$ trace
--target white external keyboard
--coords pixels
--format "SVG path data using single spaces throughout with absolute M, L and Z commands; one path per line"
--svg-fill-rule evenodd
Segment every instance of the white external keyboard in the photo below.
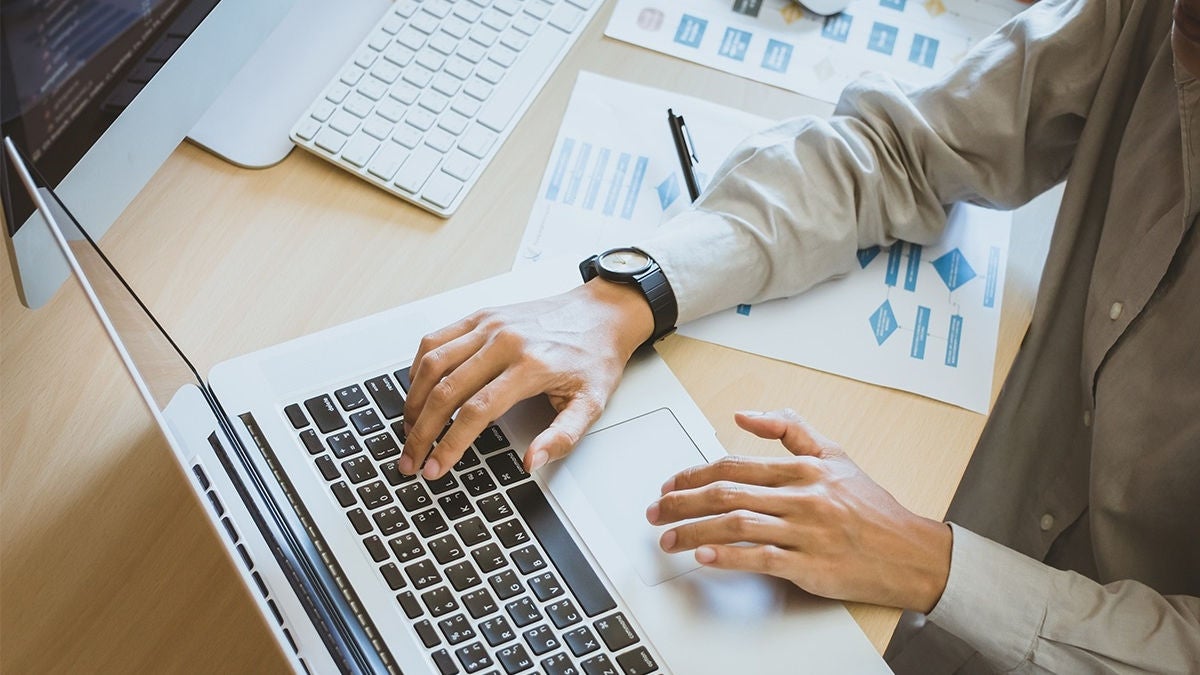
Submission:
M 454 212 L 601 4 L 602 0 L 400 0 L 393 5 L 291 130 L 293 142 L 374 184 L 444 218 Z

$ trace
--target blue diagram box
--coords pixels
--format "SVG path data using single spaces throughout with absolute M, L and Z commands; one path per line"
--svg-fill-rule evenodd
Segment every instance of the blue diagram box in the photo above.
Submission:
M 557 201 L 558 197 L 571 155 L 573 151 L 575 140 L 569 137 L 564 139 L 563 145 L 561 146 L 549 184 L 545 195 L 545 199 L 552 202 Z
M 903 11 L 906 4 L 906 0 L 879 0 L 880 7 Z
M 610 155 L 610 148 L 602 148 L 595 164 L 593 170 L 583 204 L 584 209 L 591 210 L 595 205 Z
M 898 28 L 890 25 L 878 22 L 874 22 L 868 42 L 867 49 L 877 52 L 888 55 L 893 53 L 898 33 Z
M 825 18 L 821 33 L 825 38 L 840 42 L 846 42 L 849 34 L 853 19 L 852 15 L 843 12 L 839 14 L 831 16 Z
M 590 143 L 583 143 L 580 152 L 577 157 L 575 163 L 563 200 L 564 204 L 570 205 L 574 204 L 580 188 L 591 152 L 592 147 Z
M 761 65 L 764 69 L 782 73 L 787 71 L 793 51 L 793 45 L 770 38 Z
M 688 14 L 684 14 L 681 19 L 674 38 L 675 42 L 690 47 L 695 48 L 699 46 L 707 26 L 708 21 Z
M 751 304 L 739 304 L 736 309 L 737 314 L 744 316 L 749 316 L 751 311 Z
M 908 58 L 908 60 L 916 65 L 932 69 L 935 63 L 939 44 L 938 40 L 934 38 L 919 34 L 915 34 Z
M 963 323 L 963 319 L 961 315 L 952 315 L 950 319 L 950 324 L 945 361 L 945 365 L 952 367 L 958 367 L 960 346 Z
M 910 353 L 910 357 L 918 359 L 924 359 L 931 311 L 930 308 L 923 306 L 918 306 L 913 338 Z
M 667 210 L 679 196 L 681 192 L 678 179 L 675 173 L 672 173 L 655 187 L 658 194 L 660 205 L 663 211 Z
M 915 244 L 909 244 L 908 248 L 909 252 L 909 257 L 905 277 L 904 288 L 908 291 L 915 291 L 918 277 L 921 258 L 922 246 Z
M 999 269 L 1000 249 L 996 247 L 991 247 L 989 253 L 989 259 L 985 285 L 984 298 L 983 302 L 984 306 L 990 308 L 995 306 L 995 299 L 998 285 Z
M 648 158 L 644 156 L 639 156 L 634 169 L 622 211 L 621 217 L 627 220 L 631 219 L 640 191 L 645 175 L 648 164 Z
M 610 217 L 615 211 L 621 187 L 623 185 L 625 177 L 631 157 L 630 153 L 621 153 L 618 159 L 617 165 L 613 175 L 603 210 L 603 214 Z
M 897 242 L 888 249 L 888 254 L 887 267 L 885 275 L 885 285 L 892 287 L 896 286 L 902 261 L 903 243 Z
M 743 61 L 749 46 L 751 40 L 752 34 L 746 31 L 729 27 L 726 30 L 718 51 L 720 55 L 739 61 Z
M 858 250 L 856 254 L 858 260 L 861 268 L 865 269 L 874 259 L 880 253 L 880 247 L 876 245 L 865 249 Z
M 732 8 L 734 12 L 755 18 L 757 18 L 761 9 L 763 0 L 734 0 Z

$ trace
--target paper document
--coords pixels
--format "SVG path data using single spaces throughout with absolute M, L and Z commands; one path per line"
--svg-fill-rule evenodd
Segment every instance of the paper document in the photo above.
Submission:
M 876 384 L 909 391 L 983 413 L 988 409 L 1009 243 L 1010 214 L 960 204 L 953 211 L 943 239 L 932 247 L 900 242 L 888 248 L 859 250 L 856 270 L 793 298 L 731 309 L 678 328 L 681 334 Z M 685 116 L 701 161 L 698 170 L 701 186 L 742 138 L 768 125 L 770 121 L 703 100 L 581 72 L 560 128 L 514 267 L 535 263 L 544 256 L 582 258 L 609 247 L 632 244 L 690 205 L 665 114 L 668 107 Z
M 847 84 L 865 71 L 878 71 L 915 85 L 933 82 L 960 61 L 970 47 L 1027 6 L 1014 0 L 854 0 L 843 13 L 826 18 L 806 11 L 793 0 L 693 0 L 689 2 L 669 2 L 665 0 L 618 0 L 605 33 L 613 38 L 833 103 Z

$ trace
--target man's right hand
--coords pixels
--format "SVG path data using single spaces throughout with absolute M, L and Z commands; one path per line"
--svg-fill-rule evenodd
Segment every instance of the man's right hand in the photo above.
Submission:
M 414 474 L 424 464 L 423 475 L 432 479 L 444 475 L 479 434 L 519 401 L 545 392 L 558 413 L 552 424 L 532 441 L 524 456 L 524 466 L 531 471 L 570 451 L 602 412 L 634 350 L 652 335 L 654 321 L 647 301 L 637 288 L 596 279 L 564 294 L 522 304 L 483 310 L 430 334 L 422 340 L 410 371 L 412 380 L 405 409 L 406 440 L 398 468 L 405 474 Z M 459 411 L 449 429 L 430 454 L 431 447 L 455 410 Z

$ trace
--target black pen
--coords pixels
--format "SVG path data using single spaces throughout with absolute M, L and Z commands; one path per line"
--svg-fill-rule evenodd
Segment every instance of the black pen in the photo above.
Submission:
M 694 144 L 687 129 L 684 119 L 681 115 L 675 115 L 669 107 L 668 112 L 668 121 L 681 166 L 685 181 L 691 201 L 695 202 L 701 194 L 693 168 L 693 164 L 699 161 L 694 149 Z

